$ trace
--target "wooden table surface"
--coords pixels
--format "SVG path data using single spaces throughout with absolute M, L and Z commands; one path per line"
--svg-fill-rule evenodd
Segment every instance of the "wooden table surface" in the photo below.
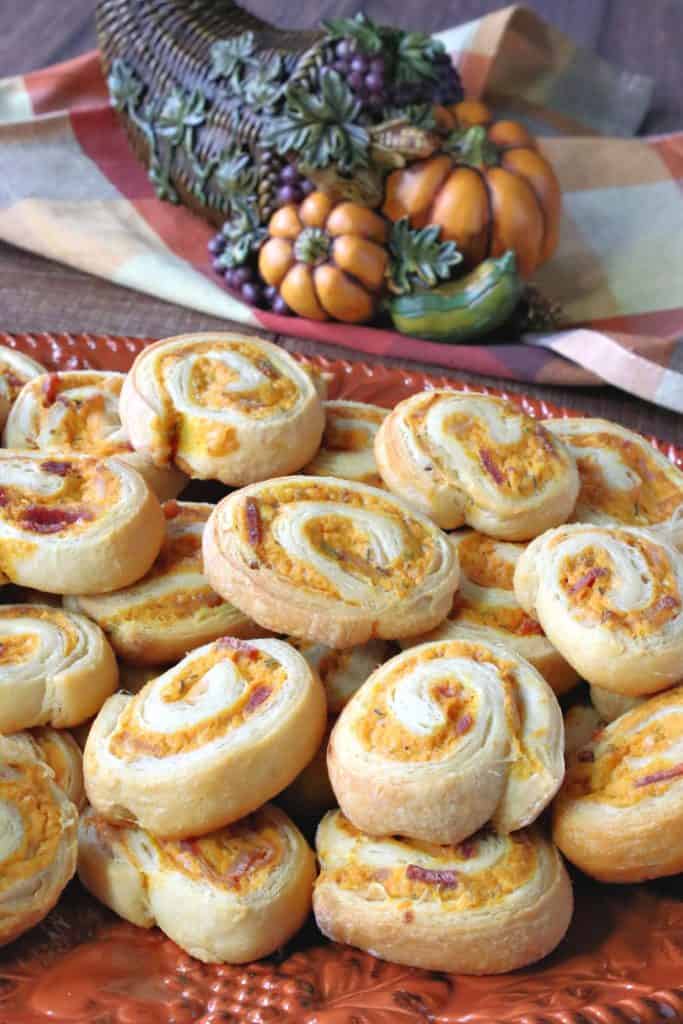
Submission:
M 0 330 L 13 331 L 65 330 L 160 336 L 183 331 L 224 327 L 226 322 L 145 296 L 0 243 Z M 683 128 L 683 61 L 681 57 L 681 0 L 530 0 L 527 4 L 582 44 L 623 67 L 653 76 L 657 82 L 653 106 L 643 127 L 648 132 L 674 131 Z M 57 9 L 53 0 L 2 0 L 3 31 L 0 35 L 0 75 L 18 74 L 72 57 L 95 46 L 93 12 L 94 0 L 71 0 Z M 362 6 L 374 19 L 436 31 L 502 7 L 506 0 L 404 0 L 398 5 L 394 0 L 297 0 L 247 0 L 245 6 L 273 22 L 301 27 L 311 25 L 323 17 L 352 13 Z M 683 445 L 683 418 L 609 388 L 575 389 L 510 385 L 513 388 L 612 419 Z M 321 352 L 334 358 L 348 358 L 349 352 L 332 346 L 278 337 L 278 341 L 291 350 Z M 489 378 L 458 374 L 459 378 L 496 384 Z M 414 363 L 384 359 L 391 364 L 415 367 Z M 420 364 L 420 369 L 434 369 L 427 364 Z

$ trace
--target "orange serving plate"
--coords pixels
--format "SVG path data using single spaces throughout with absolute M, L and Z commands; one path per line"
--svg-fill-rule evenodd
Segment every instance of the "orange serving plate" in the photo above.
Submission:
M 495 977 L 478 978 L 438 974 L 385 963 L 363 952 L 325 942 L 312 923 L 278 956 L 244 966 L 204 965 L 188 956 L 157 930 L 146 931 L 122 922 L 92 899 L 76 882 L 71 884 L 58 905 L 42 924 L 0 952 L 0 1024 L 237 1024 L 501 1024 L 653 1024 L 683 1021 L 683 885 L 679 877 L 641 886 L 601 886 L 575 874 L 576 913 L 568 935 L 554 954 L 533 968 Z M 317 357 L 309 360 L 328 375 L 331 396 L 364 400 L 387 406 L 425 387 L 443 386 L 505 395 L 504 391 L 471 387 L 449 378 Z M 0 335 L 0 342 L 23 350 L 51 369 L 86 367 L 125 370 L 146 342 L 140 339 L 68 334 Z M 508 397 L 535 417 L 570 416 L 571 411 L 512 393 Z M 683 468 L 683 450 L 651 439 L 670 459 Z

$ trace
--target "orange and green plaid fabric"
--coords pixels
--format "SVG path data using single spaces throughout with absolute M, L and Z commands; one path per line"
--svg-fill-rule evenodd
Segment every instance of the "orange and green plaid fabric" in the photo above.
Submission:
M 158 200 L 141 164 L 136 161 L 109 102 L 96 53 L 26 76 L 0 81 L 0 239 L 161 298 L 235 322 L 333 343 L 361 352 L 396 356 L 508 379 L 581 386 L 604 381 L 668 408 L 683 412 L 683 134 L 633 140 L 651 99 L 652 81 L 616 69 L 576 46 L 525 8 L 513 7 L 440 34 L 462 74 L 469 95 L 483 97 L 505 116 L 520 117 L 544 136 L 543 148 L 556 167 L 565 194 L 560 249 L 534 278 L 542 293 L 565 309 L 570 326 L 563 331 L 511 337 L 508 344 L 458 346 L 411 339 L 392 331 L 280 317 L 245 306 L 223 289 L 212 271 L 206 246 L 213 229 L 189 211 Z

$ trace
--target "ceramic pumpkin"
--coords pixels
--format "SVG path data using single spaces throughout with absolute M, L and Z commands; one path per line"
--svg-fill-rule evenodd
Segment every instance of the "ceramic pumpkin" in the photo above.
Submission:
M 535 140 L 520 123 L 509 121 L 493 122 L 489 108 L 477 101 L 465 101 L 450 108 L 436 107 L 436 116 L 440 129 L 450 132 L 443 146 L 446 151 L 393 172 L 387 178 L 383 213 L 393 221 L 407 216 L 413 228 L 435 223 L 441 227 L 441 239 L 456 241 L 469 267 L 474 267 L 489 256 L 499 257 L 507 250 L 514 250 L 521 275 L 528 277 L 553 254 L 558 243 L 561 201 L 560 188 L 554 170 L 538 149 Z
M 388 261 L 386 249 L 387 224 L 379 214 L 353 202 L 338 202 L 321 191 L 310 194 L 300 205 L 288 204 L 277 210 L 269 220 L 268 238 L 260 249 L 258 265 L 260 274 L 267 284 L 276 287 L 289 308 L 297 315 L 316 320 L 333 319 L 353 323 L 367 322 L 374 316 Z

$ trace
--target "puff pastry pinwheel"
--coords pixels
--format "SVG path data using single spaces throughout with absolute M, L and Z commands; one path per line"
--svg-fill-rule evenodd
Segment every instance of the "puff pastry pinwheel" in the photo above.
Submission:
M 603 722 L 608 723 L 614 720 L 633 708 L 639 706 L 646 698 L 625 696 L 597 686 L 590 686 L 590 693 L 591 703 Z
M 113 822 L 136 823 L 157 835 L 174 838 L 201 835 L 230 823 L 252 811 L 286 787 L 313 756 L 321 742 L 326 719 L 325 697 L 322 685 L 303 657 L 291 646 L 274 638 L 248 641 L 227 637 L 192 651 L 179 664 L 144 686 L 137 695 L 116 694 L 105 703 L 90 731 L 84 752 L 84 771 L 87 796 L 96 810 Z
M 45 367 L 25 354 L 7 347 L 0 345 L 0 429 L 4 426 L 11 408 L 23 386 L 30 380 L 46 372 Z
M 417 641 L 437 640 L 460 636 L 464 629 L 508 646 L 530 662 L 544 677 L 558 695 L 564 694 L 578 682 L 578 675 L 546 638 L 538 622 L 523 611 L 515 598 L 513 584 L 515 566 L 524 548 L 522 544 L 499 541 L 472 530 L 463 530 L 451 535 L 451 540 L 457 548 L 461 572 L 460 581 L 448 619 L 433 631 Z
M 118 656 L 138 665 L 168 664 L 181 658 L 190 650 L 221 636 L 249 637 L 262 635 L 263 631 L 210 588 L 203 573 L 201 547 L 204 526 L 214 506 L 203 503 L 178 502 L 173 500 L 165 503 L 166 537 L 155 563 L 141 581 L 114 593 L 80 596 L 67 599 L 67 606 L 84 613 L 99 624 L 107 635 Z
M 550 641 L 587 682 L 626 696 L 642 696 L 665 689 L 680 680 L 683 661 L 683 555 L 661 538 L 639 529 L 570 524 L 548 532 L 531 543 L 517 562 L 514 581 L 516 595 L 522 607 L 539 621 Z
M 83 884 L 99 899 L 125 919 L 145 928 L 156 924 L 183 949 L 203 962 L 243 963 L 269 955 L 299 930 L 310 910 L 315 868 L 314 855 L 299 831 L 281 810 L 268 804 L 250 816 L 223 829 L 190 841 L 160 840 L 139 828 L 113 826 L 89 808 L 80 821 L 78 872 Z
M 568 755 L 573 753 L 588 742 L 596 731 L 603 728 L 605 723 L 596 708 L 589 704 L 577 704 L 570 707 L 566 712 L 564 718 L 565 754 Z
M 609 724 L 569 758 L 565 781 L 554 805 L 553 834 L 556 843 L 568 859 L 588 874 L 604 882 L 636 882 L 677 873 L 683 870 L 683 688 L 678 688 L 649 699 Z
M 448 530 L 466 524 L 500 540 L 525 541 L 570 518 L 579 490 L 579 476 L 574 460 L 563 443 L 540 424 L 505 400 L 481 394 L 459 393 L 447 390 L 421 392 L 399 403 L 382 423 L 375 440 L 375 456 L 380 473 L 388 488 Z
M 53 593 L 96 593 L 118 589 L 135 581 L 145 574 L 158 554 L 164 535 L 164 519 L 160 504 L 137 472 L 117 458 L 97 458 L 81 455 L 63 455 L 55 460 L 40 454 L 2 450 L 0 454 L 0 569 L 11 582 Z
M 3 757 L 17 763 L 23 760 L 40 760 L 51 769 L 55 783 L 64 791 L 69 800 L 79 809 L 85 805 L 85 795 L 82 766 L 82 753 L 76 741 L 69 732 L 48 727 L 41 727 L 30 730 L 3 736 L 0 742 L 0 762 Z
M 158 342 L 141 351 L 126 379 L 121 396 L 121 418 L 135 449 L 150 456 L 158 466 L 175 465 L 194 478 L 215 479 L 236 486 L 298 470 L 308 462 L 319 447 L 324 425 L 324 413 L 316 382 L 304 367 L 278 346 L 258 338 L 233 334 L 186 334 Z
M 319 676 L 326 692 L 328 715 L 327 729 L 320 748 L 312 760 L 278 798 L 278 802 L 298 821 L 317 822 L 325 811 L 336 805 L 336 800 L 330 784 L 326 760 L 326 751 L 331 729 L 339 713 L 351 697 L 379 665 L 386 661 L 394 651 L 393 645 L 387 641 L 373 640 L 354 648 L 338 651 L 319 644 L 312 644 L 290 638 L 290 642 L 300 651 Z
M 114 654 L 100 628 L 83 616 L 50 606 L 32 605 L 2 605 L 0 609 L 0 732 L 8 733 L 38 725 L 49 724 L 58 728 L 67 728 L 80 723 L 95 714 L 117 687 L 118 673 Z
M 388 414 L 387 410 L 378 406 L 348 400 L 333 400 L 324 403 L 325 415 L 325 427 L 321 447 L 310 463 L 302 471 L 310 475 L 335 477 L 356 481 L 379 487 L 383 486 L 375 461 L 374 452 L 374 440 L 380 425 Z
M 214 589 L 266 629 L 294 635 L 339 649 L 359 645 L 374 637 L 391 639 L 418 634 L 441 623 L 450 608 L 458 579 L 458 560 L 450 541 L 432 522 L 389 494 L 362 484 L 330 478 L 295 476 L 252 485 L 225 497 L 216 507 L 204 531 L 203 545 L 205 573 Z
M 51 769 L 25 744 L 6 737 L 0 737 L 0 945 L 6 944 L 42 920 L 56 903 L 62 891 L 75 872 L 77 856 L 77 809 L 53 779 Z
M 328 747 L 328 767 L 333 789 L 343 813 L 359 828 L 374 835 L 396 834 L 435 843 L 458 843 L 490 820 L 499 831 L 507 833 L 532 823 L 554 796 L 564 775 L 562 714 L 554 693 L 534 668 L 508 648 L 473 637 L 414 646 L 381 666 L 349 701 L 336 722 Z
M 27 449 L 101 456 L 116 455 L 136 469 L 161 500 L 175 497 L 188 481 L 184 473 L 175 468 L 158 467 L 148 458 L 132 449 L 119 417 L 119 397 L 125 377 L 123 373 L 84 370 L 52 373 L 35 378 L 23 387 L 13 406 L 5 427 L 4 442 L 6 447 L 19 450 Z
M 321 869 L 314 890 L 313 904 L 317 925 L 328 938 L 362 948 L 384 959 L 430 970 L 475 974 L 504 973 L 540 960 L 557 946 L 566 932 L 574 910 L 571 883 L 558 851 L 534 828 L 503 836 L 487 830 L 458 845 L 441 846 L 390 837 L 373 838 L 359 831 L 337 811 L 331 811 L 320 824 L 316 842 Z
M 545 421 L 544 426 L 567 445 L 577 462 L 581 483 L 581 488 L 572 519 L 579 521 L 607 525 L 629 525 L 664 533 L 679 547 L 683 546 L 683 473 L 663 454 L 659 452 L 640 435 L 609 421 L 596 418 L 577 417 Z

